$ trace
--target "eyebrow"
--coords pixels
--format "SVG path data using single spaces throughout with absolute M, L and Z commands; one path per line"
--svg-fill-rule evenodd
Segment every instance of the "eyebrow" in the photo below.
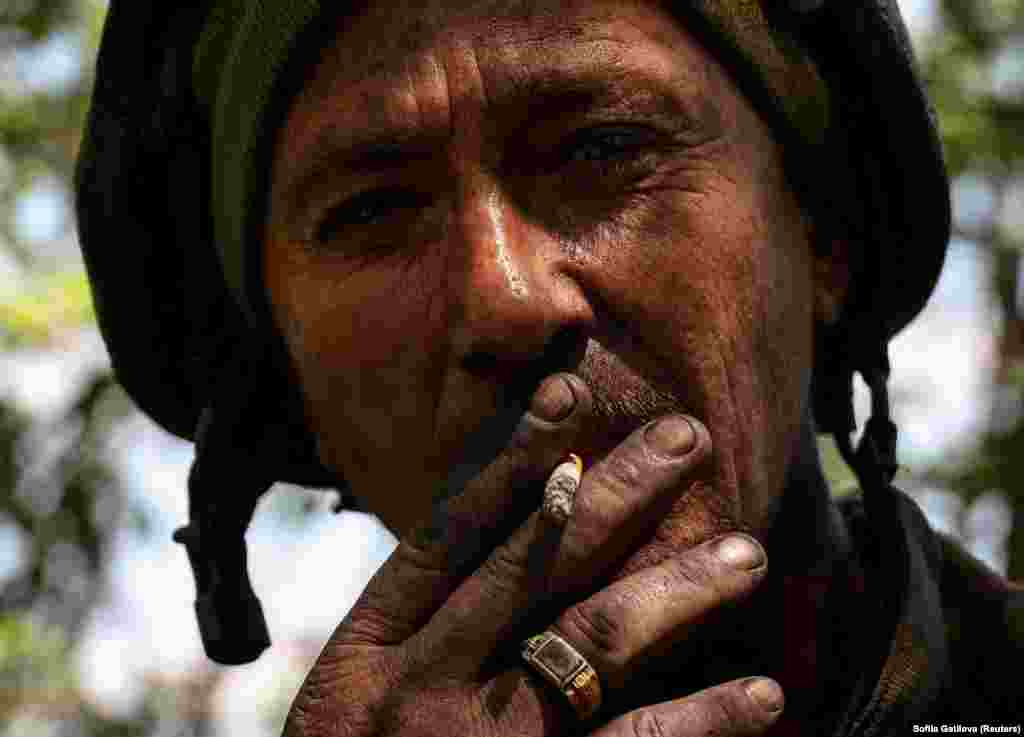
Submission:
M 341 159 L 335 162 L 347 171 L 354 173 L 370 173 L 405 166 L 410 160 L 430 155 L 425 141 L 419 140 L 413 132 L 391 131 L 383 131 L 379 134 L 363 141 L 356 141 L 340 150 Z M 318 138 L 318 149 L 330 151 L 335 137 L 332 131 L 324 130 Z
M 681 95 L 682 80 L 675 85 L 666 80 L 648 75 L 638 75 L 636 69 L 612 67 L 596 73 L 565 75 L 555 74 L 536 77 L 526 81 L 496 105 L 509 118 L 521 117 L 523 123 L 545 118 L 549 119 L 598 112 L 620 112 L 643 111 L 677 119 L 687 126 L 698 126 L 692 96 Z
M 672 122 L 679 129 L 697 134 L 713 132 L 721 127 L 721 113 L 710 95 L 695 93 L 694 77 L 683 74 L 662 75 L 623 60 L 598 59 L 580 69 L 556 65 L 539 70 L 528 78 L 505 83 L 488 96 L 485 123 L 489 128 L 514 132 L 542 120 L 586 119 L 588 115 L 640 113 L 645 116 Z M 346 175 L 379 175 L 401 170 L 414 162 L 430 159 L 448 141 L 451 131 L 448 127 L 418 125 L 409 115 L 378 127 L 355 128 L 328 119 L 316 132 L 311 143 L 302 148 L 295 171 L 282 194 L 287 213 L 297 214 L 324 179 L 342 172 Z M 393 82 L 386 78 L 377 83 L 389 86 Z M 370 117 L 365 106 L 360 115 Z M 369 78 L 355 83 L 369 83 Z
M 370 129 L 354 137 L 350 127 L 329 123 L 318 130 L 312 143 L 305 147 L 298 158 L 300 162 L 293 176 L 289 177 L 281 194 L 287 222 L 301 217 L 306 205 L 326 180 L 342 172 L 348 175 L 377 175 L 406 168 L 413 162 L 426 160 L 435 155 L 438 147 L 447 137 L 408 126 L 404 129 L 396 126 L 385 129 Z

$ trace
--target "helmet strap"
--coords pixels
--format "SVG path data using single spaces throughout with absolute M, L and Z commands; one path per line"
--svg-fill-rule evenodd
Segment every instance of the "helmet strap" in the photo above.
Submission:
M 239 415 L 228 408 L 210 406 L 203 411 L 196 434 L 196 456 L 188 477 L 190 523 L 175 532 L 173 539 L 186 547 L 196 585 L 195 611 L 204 648 L 210 658 L 221 664 L 240 664 L 253 661 L 271 644 L 261 605 L 252 588 L 247 569 L 247 554 L 244 535 L 259 499 L 272 486 L 273 478 L 258 460 L 239 450 L 235 442 Z
M 898 469 L 897 456 L 897 426 L 892 422 L 887 382 L 891 371 L 886 342 L 879 342 L 877 349 L 855 372 L 860 373 L 868 387 L 871 397 L 871 414 L 855 447 L 850 438 L 850 430 L 839 428 L 833 434 L 839 452 L 856 475 L 864 493 L 866 510 L 873 519 L 887 515 L 890 510 L 886 498 L 890 496 L 891 483 Z M 849 395 L 852 401 L 852 385 L 853 371 L 848 373 Z
M 196 585 L 195 610 L 204 647 L 210 659 L 223 664 L 239 664 L 253 661 L 271 644 L 262 609 L 250 583 L 244 535 L 260 498 L 278 479 L 287 478 L 311 486 L 336 488 L 341 495 L 335 511 L 352 507 L 345 483 L 316 462 L 297 398 L 281 389 L 283 383 L 277 373 L 266 368 L 266 351 L 244 339 L 237 341 L 234 352 L 218 372 L 221 378 L 200 417 L 195 433 L 196 455 L 188 477 L 189 524 L 174 533 L 174 540 L 186 546 Z

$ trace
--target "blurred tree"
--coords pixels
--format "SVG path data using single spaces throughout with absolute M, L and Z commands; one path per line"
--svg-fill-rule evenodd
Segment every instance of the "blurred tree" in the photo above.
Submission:
M 8 540 L 24 540 L 19 559 L 0 582 L 0 729 L 5 735 L 39 733 L 45 723 L 47 734 L 147 735 L 154 716 L 147 710 L 125 719 L 99 714 L 82 696 L 70 656 L 88 618 L 104 589 L 108 552 L 124 498 L 108 466 L 105 437 L 128 406 L 107 369 L 99 369 L 86 379 L 58 417 L 44 418 L 25 410 L 9 397 L 0 396 L 0 527 Z M 72 248 L 59 246 L 72 240 L 67 194 L 91 87 L 91 69 L 106 4 L 95 0 L 13 0 L 0 8 L 0 349 L 40 353 L 60 351 L 93 322 L 87 283 Z M 25 224 L 26 202 L 48 190 L 57 197 L 36 206 L 49 209 L 57 227 L 41 235 Z M 16 354 L 6 353 L 3 365 Z
M 954 467 L 933 469 L 930 475 L 955 489 L 969 503 L 990 490 L 1001 491 L 1009 499 L 1013 515 L 1008 554 L 1009 577 L 1024 581 L 1024 407 L 1021 402 L 1024 391 L 1024 285 L 1022 281 L 1022 255 L 1024 251 L 1024 91 L 1024 0 L 942 0 L 939 30 L 924 48 L 923 66 L 938 111 L 951 173 L 958 186 L 983 203 L 979 208 L 958 208 L 955 226 L 956 235 L 990 253 L 993 266 L 992 293 L 1000 309 L 1002 320 L 993 405 L 988 429 L 976 453 Z

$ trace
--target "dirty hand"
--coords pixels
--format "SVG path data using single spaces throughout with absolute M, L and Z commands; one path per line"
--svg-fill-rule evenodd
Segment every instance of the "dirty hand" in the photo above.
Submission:
M 647 706 L 609 720 L 600 714 L 582 723 L 566 697 L 518 656 L 517 642 L 525 635 L 550 629 L 592 664 L 607 702 L 640 666 L 640 658 L 694 636 L 697 625 L 711 610 L 746 595 L 765 577 L 764 550 L 751 538 L 737 534 L 715 539 L 616 581 L 558 613 L 549 611 L 553 600 L 569 605 L 636 546 L 710 452 L 710 435 L 697 420 L 667 416 L 638 429 L 606 457 L 584 473 L 568 523 L 562 529 L 535 511 L 473 571 L 458 570 L 457 542 L 467 530 L 498 526 L 510 513 L 523 488 L 536 489 L 537 507 L 545 478 L 566 455 L 591 413 L 589 389 L 578 377 L 559 373 L 542 383 L 509 446 L 447 507 L 444 536 L 416 535 L 402 541 L 331 638 L 294 701 L 284 729 L 288 737 L 366 737 L 381 735 L 452 735 L 537 737 L 585 732 L 601 737 L 628 736 L 750 735 L 763 733 L 781 714 L 782 693 L 773 681 L 754 677 L 717 685 L 684 698 Z

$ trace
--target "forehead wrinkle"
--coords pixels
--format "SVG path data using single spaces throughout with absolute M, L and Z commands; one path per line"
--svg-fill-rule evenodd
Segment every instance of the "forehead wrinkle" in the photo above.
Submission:
M 459 27 L 461 21 L 483 15 L 487 20 L 485 30 L 472 32 L 467 38 L 476 44 L 500 45 L 519 42 L 549 42 L 559 38 L 576 38 L 584 31 L 576 24 L 567 28 L 559 28 L 555 22 L 540 23 L 540 31 L 531 26 L 544 16 L 556 19 L 566 11 L 561 0 L 554 2 L 555 8 L 544 14 L 532 6 L 551 4 L 534 0 L 498 0 L 494 2 L 472 2 L 460 9 L 452 8 L 452 0 L 429 0 L 413 3 L 408 0 L 404 3 L 402 20 L 395 22 L 393 5 L 386 3 L 362 2 L 355 13 L 346 13 L 338 19 L 338 35 L 325 49 L 319 65 L 345 70 L 347 83 L 365 81 L 393 71 L 398 60 L 421 54 L 432 46 L 463 33 L 465 29 Z M 307 84 L 307 89 L 315 98 L 330 94 L 335 79 L 323 75 Z M 382 37 L 375 25 L 382 26 L 395 31 Z
M 405 161 L 423 158 L 451 133 L 445 94 L 437 95 L 442 110 L 427 110 L 422 103 L 425 98 L 422 85 L 417 86 L 417 77 L 439 72 L 436 65 L 429 57 L 426 64 L 414 69 L 412 63 L 405 63 L 374 78 L 361 79 L 346 90 L 335 79 L 332 92 L 323 98 L 315 98 L 305 90 L 290 112 L 285 122 L 275 163 L 281 165 L 274 198 L 285 204 L 288 213 L 297 216 L 312 191 L 324 177 L 331 176 L 341 168 L 369 171 L 375 167 L 382 169 L 399 166 Z M 435 119 L 426 123 L 428 114 Z
M 635 42 L 653 42 L 668 52 L 678 44 L 677 33 L 686 33 L 679 20 L 666 13 L 662 2 L 636 2 L 614 3 L 614 9 L 620 11 L 623 5 L 647 6 L 653 13 L 640 21 L 623 19 L 612 8 L 611 4 L 544 0 L 473 0 L 462 4 L 448 0 L 422 0 L 411 10 L 407 3 L 403 19 L 396 22 L 391 5 L 374 3 L 355 16 L 349 16 L 341 22 L 337 38 L 325 51 L 313 79 L 307 82 L 301 97 L 315 102 L 337 94 L 345 88 L 359 84 L 386 85 L 400 76 L 408 66 L 431 56 L 433 50 L 445 45 L 458 46 L 461 40 L 468 40 L 483 60 L 487 55 L 511 68 L 522 62 L 524 53 L 541 51 L 540 59 L 560 56 L 562 65 L 575 62 L 587 46 L 594 49 L 601 44 L 620 47 L 619 57 L 628 59 Z M 373 25 L 375 21 L 394 31 L 382 35 Z M 482 15 L 487 19 L 483 24 L 462 23 Z M 669 20 L 667 24 L 652 22 L 657 17 Z M 538 66 L 535 53 L 529 66 Z M 374 16 L 378 12 L 387 14 L 382 18 Z
M 613 20 L 597 29 L 586 29 L 579 25 L 528 32 L 508 20 L 504 24 L 518 29 L 513 43 L 496 43 L 484 33 L 475 34 L 474 50 L 487 91 L 488 120 L 528 122 L 538 114 L 575 113 L 600 103 L 609 111 L 656 106 L 663 115 L 672 115 L 699 130 L 718 109 L 708 100 L 709 60 L 685 64 L 671 38 L 655 37 L 645 30 Z M 304 197 L 319 175 L 345 165 L 348 151 L 365 147 L 390 147 L 413 156 L 425 152 L 453 133 L 450 113 L 457 101 L 450 100 L 447 75 L 435 49 L 423 43 L 417 51 L 390 58 L 380 46 L 357 66 L 341 65 L 341 76 L 327 73 L 337 65 L 322 61 L 315 83 L 302 92 L 286 123 L 284 201 L 291 203 Z M 643 39 L 654 53 L 635 54 L 637 39 Z M 427 114 L 422 105 L 433 95 L 439 106 Z M 333 47 L 347 49 L 343 32 Z M 419 83 L 432 75 L 437 77 L 437 85 Z M 316 90 L 329 90 L 327 99 L 316 97 Z M 457 29 L 444 32 L 457 38 Z M 357 104 L 344 105 L 355 96 Z M 328 78 L 329 87 L 317 84 Z

